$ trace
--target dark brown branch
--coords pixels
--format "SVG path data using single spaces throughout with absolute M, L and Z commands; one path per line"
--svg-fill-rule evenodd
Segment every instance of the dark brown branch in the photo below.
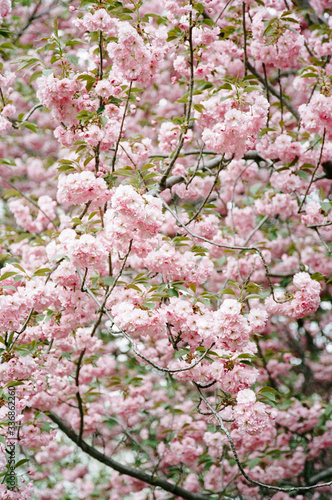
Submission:
M 171 483 L 166 480 L 158 478 L 149 473 L 144 472 L 122 464 L 105 455 L 84 441 L 79 439 L 79 436 L 70 428 L 66 424 L 60 417 L 51 411 L 46 413 L 49 418 L 55 423 L 56 423 L 61 431 L 87 454 L 101 463 L 117 471 L 121 474 L 127 475 L 133 477 L 154 487 L 159 487 L 172 494 L 188 500 L 208 500 L 209 496 L 190 492 L 181 487 Z
M 306 200 L 308 193 L 313 182 L 314 177 L 321 163 L 322 156 L 325 142 L 326 129 L 324 127 L 324 131 L 322 140 L 322 144 L 318 161 L 316 166 L 314 170 L 307 188 L 304 196 L 301 203 L 299 208 L 298 213 L 303 213 L 302 208 Z
M 128 93 L 124 110 L 120 127 L 120 129 L 117 141 L 115 145 L 114 155 L 112 161 L 112 172 L 114 172 L 115 164 L 120 141 L 124 125 L 126 115 L 129 103 L 132 85 L 131 81 L 128 89 Z
M 17 34 L 15 38 L 15 41 L 16 43 L 30 25 L 33 21 L 42 16 L 42 15 L 49 14 L 49 9 L 46 10 L 48 11 L 42 11 L 44 12 L 38 15 L 37 16 L 37 12 L 42 2 L 42 0 L 39 0 L 36 5 L 33 11 L 29 17 L 26 23 Z
M 98 35 L 99 43 L 99 70 L 98 75 L 100 80 L 104 79 L 103 78 L 103 33 L 100 29 L 99 32 L 99 37 Z
M 244 1 L 242 4 L 242 21 L 243 31 L 244 51 L 244 76 L 247 76 L 247 71 L 248 67 L 247 62 L 248 64 L 247 49 L 247 35 L 246 28 L 245 11 L 246 5 Z
M 190 224 L 192 221 L 196 219 L 201 212 L 208 201 L 212 192 L 215 187 L 217 183 L 219 178 L 219 174 L 221 170 L 224 165 L 223 164 L 224 154 L 221 160 L 220 160 L 217 172 L 216 172 L 214 181 L 206 197 L 202 203 L 201 204 L 201 205 L 195 213 L 189 220 L 189 221 L 185 223 L 186 226 Z
M 177 148 L 176 149 L 165 172 L 162 177 L 159 184 L 160 190 L 164 190 L 166 186 L 167 179 L 170 174 L 175 163 L 181 152 L 184 142 L 184 136 L 187 132 L 190 124 L 191 112 L 193 98 L 194 82 L 194 52 L 192 36 L 192 31 L 194 27 L 192 17 L 192 13 L 190 10 L 189 17 L 189 26 L 188 35 L 190 58 L 190 70 L 189 93 L 187 108 L 185 114 L 185 123 L 180 135 Z
M 248 160 L 253 160 L 258 163 L 262 161 L 266 161 L 264 157 L 261 156 L 258 152 L 254 151 L 250 151 L 243 155 L 243 159 Z M 208 169 L 214 168 L 219 166 L 221 159 L 222 161 L 222 156 L 217 156 L 204 164 L 200 170 L 204 171 Z M 166 180 L 165 189 L 170 188 L 175 185 L 182 182 L 186 181 L 183 176 L 171 176 Z M 194 150 L 182 153 L 180 154 L 184 155 L 190 155 L 199 154 L 199 151 Z M 203 154 L 213 154 L 209 151 L 204 151 Z M 159 193 L 164 190 L 160 188 L 158 191 Z M 152 156 L 167 156 L 162 154 L 158 155 Z M 152 191 L 155 192 L 155 190 Z
M 224 424 L 225 419 L 222 418 L 220 414 L 214 409 L 195 382 L 192 383 L 196 388 L 200 397 L 207 407 L 212 413 L 216 418 L 222 431 L 224 432 L 228 440 L 235 459 L 237 465 L 243 477 L 250 483 L 270 490 L 274 490 L 286 492 L 297 491 L 308 491 L 312 489 L 324 486 L 330 486 L 332 482 L 318 484 L 314 484 L 310 486 L 304 486 L 282 487 L 262 483 L 253 479 L 247 474 L 242 465 L 239 458 L 232 438 L 230 433 Z
M 264 76 L 259 73 L 251 64 L 248 60 L 247 65 L 247 66 L 250 71 L 264 86 L 266 85 L 269 92 L 273 95 L 279 100 L 283 99 L 283 103 L 294 117 L 295 117 L 297 121 L 300 121 L 300 115 L 296 108 L 293 105 L 287 98 L 283 98 L 280 94 L 273 86 L 273 85 L 268 82 L 266 82 Z
M 79 387 L 79 376 L 81 365 L 86 349 L 85 349 L 81 352 L 77 365 L 75 380 L 76 385 L 77 389 L 76 396 L 78 404 L 80 415 L 80 427 L 79 434 L 78 438 L 80 443 L 82 440 L 83 433 L 84 427 L 84 417 L 83 402 L 80 394 Z

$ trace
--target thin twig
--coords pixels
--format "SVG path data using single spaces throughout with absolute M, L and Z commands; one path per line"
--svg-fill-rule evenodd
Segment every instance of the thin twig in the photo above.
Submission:
M 98 35 L 99 43 L 99 70 L 98 75 L 99 73 L 99 79 L 102 80 L 103 78 L 103 33 L 100 29 L 99 31 L 99 37 Z
M 324 130 L 322 141 L 322 144 L 318 161 L 314 171 L 312 175 L 309 183 L 304 196 L 301 203 L 299 208 L 298 213 L 303 213 L 302 208 L 304 204 L 309 191 L 313 182 L 314 177 L 321 163 L 322 156 L 324 147 L 326 131 L 325 127 Z
M 202 157 L 204 153 L 203 152 L 203 148 L 204 144 L 202 144 L 201 152 L 200 153 L 197 162 L 197 164 L 193 173 L 189 179 L 186 183 L 186 190 L 187 190 L 192 181 L 195 177 L 199 168 Z
M 130 82 L 128 93 L 123 114 L 119 133 L 115 147 L 114 154 L 112 159 L 111 170 L 113 174 L 114 170 L 119 145 L 121 138 L 125 120 L 126 115 L 129 103 L 132 85 L 132 82 Z
M 81 365 L 86 349 L 83 349 L 79 357 L 76 369 L 75 381 L 77 389 L 76 396 L 78 403 L 79 410 L 80 416 L 80 425 L 79 434 L 78 438 L 80 443 L 82 440 L 83 433 L 84 427 L 84 417 L 83 402 L 80 394 L 79 387 L 79 376 Z
M 80 219 L 82 219 L 87 212 L 88 209 L 92 201 L 91 200 L 89 201 L 85 204 L 85 207 L 81 213 L 78 217 Z
M 270 97 L 268 83 L 266 68 L 265 63 L 263 63 L 262 66 L 263 67 L 265 83 L 266 97 L 269 104 L 270 106 Z M 270 110 L 269 108 L 267 115 L 266 127 L 268 128 L 269 126 L 270 114 Z M 278 74 L 280 74 L 280 69 L 279 72 Z
M 215 26 L 216 24 L 219 20 L 225 11 L 228 7 L 233 1 L 234 0 L 228 0 L 228 1 L 214 22 Z
M 79 390 L 79 376 L 82 363 L 84 355 L 85 355 L 86 349 L 83 349 L 79 357 L 76 370 L 75 382 L 78 389 L 76 393 L 80 415 L 80 425 L 79 436 L 80 442 L 83 436 L 84 422 L 84 417 L 83 404 L 81 396 Z M 93 337 L 98 327 L 101 322 L 104 312 L 104 307 L 106 303 L 108 297 L 115 286 L 122 273 L 131 249 L 132 243 L 131 239 L 128 251 L 123 262 L 120 270 L 115 280 L 111 289 L 106 292 L 104 300 L 101 306 L 98 319 L 94 325 L 92 330 L 91 337 Z M 87 267 L 83 278 L 81 286 L 81 290 L 84 291 L 85 282 L 87 271 Z
M 231 216 L 232 229 L 233 235 L 233 243 L 235 243 L 235 229 L 233 213 L 234 202 L 235 192 L 236 185 L 238 181 L 242 176 L 246 169 L 250 167 L 253 164 L 249 164 L 244 167 L 244 168 L 236 177 L 234 181 L 233 186 L 231 200 L 231 206 L 230 210 Z
M 57 228 L 54 223 L 44 211 L 45 210 L 42 210 L 36 202 L 26 195 L 12 183 L 8 180 L 2 175 L 0 173 L 0 176 L 8 185 L 19 193 L 25 199 L 41 212 L 53 226 L 56 231 L 57 229 Z
M 244 245 L 247 245 L 252 237 L 268 219 L 270 217 L 267 215 L 265 216 L 264 216 L 258 224 L 251 232 L 246 239 L 244 243 Z
M 107 299 L 110 295 L 115 287 L 117 282 L 121 276 L 122 274 L 128 258 L 131 251 L 132 247 L 133 240 L 131 238 L 129 245 L 127 253 L 126 253 L 124 258 L 123 258 L 121 267 L 117 275 L 114 280 L 113 284 L 112 285 L 107 292 L 105 296 L 104 302 L 102 305 L 102 309 L 103 309 Z
M 195 382 L 193 383 L 197 390 L 201 399 L 217 419 L 221 429 L 225 434 L 228 440 L 238 467 L 244 478 L 252 484 L 265 488 L 272 490 L 287 492 L 296 491 L 308 491 L 319 487 L 332 485 L 332 481 L 327 483 L 317 484 L 310 486 L 305 486 L 283 487 L 273 486 L 269 484 L 262 483 L 251 478 L 245 471 L 240 461 L 232 438 L 227 428 L 225 427 L 223 418 L 221 416 L 213 407 L 209 402 Z
M 16 43 L 22 35 L 32 22 L 42 15 L 49 14 L 49 9 L 46 10 L 42 13 L 37 16 L 36 13 L 42 2 L 42 0 L 39 0 L 36 4 L 36 5 L 33 11 L 29 17 L 26 23 L 17 34 L 14 40 L 15 40 Z
M 243 29 L 244 49 L 244 76 L 247 76 L 247 71 L 248 67 L 247 64 L 248 60 L 247 53 L 247 35 L 246 28 L 245 11 L 246 5 L 244 1 L 242 4 L 242 23 Z
M 189 94 L 187 106 L 185 116 L 185 123 L 180 135 L 177 147 L 175 151 L 173 156 L 170 156 L 171 160 L 167 168 L 160 181 L 159 185 L 161 190 L 164 190 L 166 185 L 166 181 L 181 151 L 184 141 L 184 135 L 188 131 L 191 114 L 191 110 L 193 98 L 194 80 L 194 52 L 192 36 L 193 25 L 192 16 L 192 12 L 190 9 L 189 16 L 189 23 L 188 38 L 189 42 L 190 62 L 190 73 L 189 90 Z M 190 5 L 193 3 L 190 1 Z
M 217 183 L 219 178 L 219 174 L 223 166 L 224 166 L 223 162 L 224 154 L 223 157 L 221 161 L 220 162 L 217 172 L 216 172 L 214 181 L 210 189 L 208 194 L 196 212 L 185 224 L 185 226 L 189 225 L 194 219 L 196 219 L 203 209 L 205 205 L 208 201 L 211 194 Z
M 115 278 L 113 283 L 111 287 L 107 287 L 105 295 L 99 312 L 99 316 L 96 321 L 94 325 L 92 330 L 91 337 L 93 337 L 96 331 L 102 320 L 102 318 L 104 314 L 104 308 L 106 304 L 106 302 L 108 298 L 112 292 L 122 274 L 123 271 L 126 264 L 127 259 L 131 250 L 132 243 L 132 239 L 130 242 L 129 248 L 122 262 L 122 264 L 119 272 Z
M 79 436 L 57 415 L 53 411 L 44 412 L 53 422 L 57 424 L 60 430 L 70 439 L 75 443 L 86 453 L 100 462 L 122 474 L 133 477 L 150 485 L 159 487 L 166 491 L 167 491 L 186 500 L 208 500 L 211 496 L 208 494 L 199 494 L 190 492 L 181 487 L 167 481 L 167 480 L 158 478 L 150 474 L 120 463 L 102 453 L 98 450 L 84 441 L 79 439 Z
M 332 222 L 326 222 L 326 223 L 311 225 L 306 226 L 309 228 L 313 228 L 324 227 L 332 225 Z
M 182 227 L 193 237 L 220 248 L 225 248 L 234 250 L 249 251 L 255 251 L 260 257 L 263 263 L 265 270 L 266 275 L 269 285 L 273 299 L 277 303 L 283 303 L 287 302 L 292 299 L 277 300 L 274 293 L 274 287 L 271 280 L 268 266 L 264 257 L 260 249 L 256 247 L 252 246 L 243 246 L 229 245 L 221 244 L 194 233 L 189 229 L 185 225 L 178 217 L 161 196 L 157 192 L 155 194 L 162 202 L 165 207 L 173 216 L 176 220 L 178 225 Z
M 112 420 L 117 423 L 116 424 L 120 426 L 124 434 L 134 443 L 135 443 L 138 448 L 140 448 L 143 453 L 146 454 L 154 468 L 156 468 L 156 466 L 155 462 L 151 456 L 148 452 L 142 445 L 131 433 L 119 420 L 112 416 L 108 416 L 106 417 Z
M 281 97 L 279 92 L 268 82 L 266 82 L 264 76 L 259 73 L 251 64 L 248 60 L 247 65 L 247 66 L 250 72 L 260 81 L 264 86 L 266 85 L 270 93 L 276 97 L 277 97 L 280 101 L 282 97 Z M 284 103 L 287 108 L 296 119 L 299 122 L 301 118 L 299 113 L 295 107 L 293 105 L 288 99 L 284 99 Z
M 143 359 L 157 370 L 166 373 L 176 373 L 190 370 L 199 364 L 205 357 L 208 353 L 210 349 L 214 346 L 213 342 L 200 357 L 192 364 L 187 367 L 183 368 L 175 369 L 168 369 L 160 366 L 155 363 L 149 359 L 139 351 L 137 345 L 127 332 L 118 326 L 111 315 L 107 309 L 104 308 L 105 314 L 112 324 L 112 326 L 116 326 L 119 333 L 126 338 L 131 345 L 132 349 L 135 354 Z M 89 287 L 85 284 L 85 290 L 98 306 L 101 311 L 102 305 L 98 299 Z M 78 268 L 76 271 L 79 275 L 82 282 L 83 276 L 80 270 Z M 108 328 L 113 335 L 114 332 L 109 328 Z
M 22 123 L 28 120 L 35 111 L 44 106 L 41 104 L 37 104 L 31 108 L 23 118 L 21 123 Z
M 327 251 L 327 252 L 331 254 L 332 250 L 331 249 L 325 241 L 319 232 L 318 228 L 316 226 L 315 231 L 317 234 L 320 240 Z
M 283 94 L 281 80 L 280 73 L 280 69 L 278 69 L 278 81 L 280 93 L 280 102 L 281 120 L 281 132 L 283 132 L 283 117 L 284 113 L 283 108 L 283 102 L 284 102 L 283 98 Z
M 180 156 L 201 155 L 201 154 L 212 155 L 216 155 L 220 154 L 216 152 L 211 150 L 203 150 L 203 151 L 200 149 L 196 150 L 189 150 L 181 152 Z M 158 153 L 149 154 L 149 158 L 157 158 L 159 157 L 164 158 L 168 158 L 169 154 L 164 153 L 160 152 L 161 153 L 156 152 Z
M 98 327 L 101 322 L 104 312 L 104 307 L 106 303 L 108 297 L 115 286 L 122 273 L 131 249 L 132 243 L 131 239 L 128 251 L 124 259 L 120 270 L 117 276 L 114 281 L 113 285 L 106 293 L 102 304 L 100 308 L 99 316 L 93 327 L 91 334 L 91 337 L 93 337 Z M 82 440 L 83 430 L 83 422 L 84 416 L 82 399 L 79 390 L 76 392 L 76 396 L 78 403 L 80 415 L 80 424 L 79 439 Z M 75 379 L 77 388 L 79 388 L 79 375 L 84 355 L 85 355 L 86 349 L 83 349 L 78 360 Z M 81 286 L 81 290 L 84 291 L 87 268 L 83 278 Z

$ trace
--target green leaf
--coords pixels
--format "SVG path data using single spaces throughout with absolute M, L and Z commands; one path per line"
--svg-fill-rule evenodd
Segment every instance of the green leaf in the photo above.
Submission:
M 187 103 L 188 101 L 188 94 L 187 94 L 183 96 L 182 97 L 177 99 L 176 102 L 181 103 Z
M 154 302 L 144 302 L 143 305 L 148 308 L 150 309 L 154 309 L 155 307 L 155 306 Z M 134 286 L 135 288 L 139 288 L 135 286 L 135 285 L 131 285 Z
M 58 172 L 63 172 L 76 171 L 76 170 L 73 166 L 66 164 L 68 165 L 62 165 L 59 167 L 57 167 Z
M 42 71 L 37 71 L 33 73 L 32 73 L 31 77 L 30 75 L 29 84 L 30 84 L 37 79 L 42 75 Z
M 247 86 L 242 90 L 245 92 L 250 92 L 259 90 L 261 89 L 257 86 Z
M 228 288 L 224 289 L 218 292 L 221 294 L 226 294 L 235 295 L 235 293 L 231 288 Z
M 17 274 L 16 272 L 6 272 L 0 277 L 0 281 L 2 281 L 13 276 Z
M 65 46 L 74 46 L 78 44 L 83 44 L 85 43 L 84 40 L 80 39 L 74 39 L 72 40 L 68 40 L 70 41 L 66 42 Z
M 325 213 L 327 215 L 332 206 L 332 204 L 329 202 L 324 202 L 326 201 L 322 202 L 321 201 L 320 205 L 322 209 Z
M 44 69 L 43 71 L 42 69 L 42 74 L 47 77 L 48 76 L 53 73 L 54 73 L 55 69 Z
M 183 34 L 180 28 L 176 27 L 174 28 L 168 32 L 168 36 L 167 41 L 168 42 L 183 36 Z
M 59 164 L 64 165 L 72 165 L 74 162 L 71 160 L 66 159 L 62 159 L 58 161 Z
M 302 78 L 316 77 L 317 79 L 318 74 L 316 73 L 311 72 L 310 74 L 310 72 L 308 73 L 302 74 L 301 77 Z
M 290 17 L 285 17 L 281 16 L 282 20 L 285 21 L 291 22 L 294 23 L 299 24 L 299 20 L 298 22 L 297 20 Z
M 29 459 L 25 459 L 27 458 L 23 459 L 22 459 L 18 461 L 15 465 L 15 468 L 17 468 L 24 464 L 24 463 L 29 462 Z
M 211 27 L 214 27 L 215 26 L 215 22 L 211 19 L 203 19 L 201 22 L 201 24 L 205 24 Z
M 319 272 L 316 272 L 311 275 L 311 279 L 318 281 L 324 281 L 325 283 L 326 279 L 323 274 Z
M 77 56 L 73 54 L 65 54 L 66 59 L 77 68 L 78 66 L 79 60 Z
M 257 359 L 257 356 L 254 355 L 249 353 L 243 353 L 238 356 L 237 355 L 237 359 Z
M 35 133 L 37 133 L 39 129 L 34 123 L 26 122 L 26 121 L 19 124 L 21 125 L 19 126 L 24 127 L 34 132 Z
M 116 175 L 127 176 L 132 176 L 134 173 L 134 169 L 132 167 L 128 166 L 125 166 L 127 167 L 117 169 L 115 172 Z
M 200 113 L 202 113 L 205 109 L 205 107 L 201 104 L 195 104 L 194 103 L 193 108 Z
M 10 381 L 9 383 L 8 381 L 4 387 L 7 388 L 8 388 L 12 387 L 17 386 L 25 384 L 21 381 Z
M 23 278 L 25 277 L 23 275 L 19 275 L 19 274 L 15 276 L 14 279 L 14 283 L 20 282 L 19 281 Z
M 182 349 L 178 351 L 177 350 L 174 356 L 177 359 L 183 356 L 188 354 L 191 351 L 188 349 Z
M 130 284 L 125 287 L 128 289 L 133 289 L 141 293 L 142 291 L 137 285 L 133 284 Z
M 75 225 L 79 225 L 83 223 L 82 222 L 80 218 L 78 217 L 74 217 L 71 221 L 71 223 Z
M 14 166 L 16 166 L 15 162 L 14 161 L 14 160 L 6 158 L 1 158 L 0 160 L 0 164 L 4 164 Z
M 160 174 L 157 172 L 151 172 L 143 176 L 144 181 L 145 180 L 148 180 L 154 178 Z
M 17 70 L 19 71 L 27 68 L 34 65 L 39 64 L 44 66 L 44 63 L 40 60 L 38 58 L 22 56 L 14 61 L 12 62 L 16 63 L 20 63 L 18 66 Z
M 12 50 L 16 51 L 17 50 L 17 46 L 16 48 L 12 43 L 8 42 L 4 42 L 0 44 L 0 50 L 9 49 L 7 50 Z
M 246 296 L 245 299 L 245 300 L 254 299 L 262 299 L 262 297 L 257 294 L 250 294 Z
M 308 174 L 308 173 L 302 170 L 298 170 L 297 173 L 299 177 L 305 180 L 308 180 L 309 175 Z
M 262 184 L 260 183 L 256 183 L 251 186 L 250 187 L 248 191 L 249 191 L 252 196 L 255 196 L 261 188 Z
M 251 282 L 244 286 L 244 287 L 247 292 L 257 292 L 261 290 L 261 286 L 255 283 Z
M 26 272 L 23 267 L 16 263 L 11 264 L 22 272 L 25 273 L 26 273 Z
M 69 257 L 63 254 L 57 254 L 50 258 L 51 261 L 54 260 L 58 261 L 63 259 L 70 260 Z
M 276 400 L 276 396 L 281 397 L 281 395 L 278 391 L 271 387 L 266 386 L 261 388 L 258 394 L 259 397 L 267 398 L 267 399 L 272 401 L 275 402 Z
M 219 88 L 219 90 L 222 89 L 232 90 L 232 85 L 229 83 L 226 83 L 222 84 Z
M 51 269 L 47 268 L 43 268 L 41 269 L 40 269 L 34 272 L 33 276 L 45 276 L 49 273 L 52 272 Z
M 248 462 L 248 466 L 250 470 L 252 469 L 256 466 L 261 462 L 261 458 L 259 457 L 255 457 L 251 459 Z
M 229 96 L 224 96 L 219 99 L 219 102 L 222 102 L 228 99 L 233 98 L 233 96 L 231 95 L 227 95 Z

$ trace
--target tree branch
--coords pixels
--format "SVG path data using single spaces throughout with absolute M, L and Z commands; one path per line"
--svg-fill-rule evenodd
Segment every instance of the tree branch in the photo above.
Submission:
M 262 483 L 251 478 L 245 471 L 238 457 L 234 443 L 229 431 L 225 426 L 223 418 L 220 415 L 213 407 L 209 402 L 200 389 L 196 383 L 193 383 L 199 394 L 199 396 L 212 413 L 216 418 L 222 431 L 226 434 L 228 440 L 234 456 L 236 462 L 244 478 L 250 483 L 267 489 L 281 491 L 285 492 L 298 491 L 308 491 L 314 488 L 325 486 L 330 486 L 332 483 L 332 481 L 326 483 L 318 484 L 314 484 L 310 486 L 279 487 L 268 484 Z
M 105 455 L 89 444 L 85 440 L 80 440 L 78 435 L 70 428 L 66 424 L 60 417 L 51 411 L 44 413 L 55 423 L 56 423 L 61 431 L 87 454 L 98 461 L 122 474 L 135 478 L 154 487 L 159 487 L 168 492 L 187 500 L 208 500 L 211 495 L 203 495 L 190 492 L 181 487 L 171 483 L 166 480 L 158 478 L 149 473 L 138 470 L 122 464 Z
M 273 85 L 268 82 L 266 82 L 264 76 L 259 73 L 251 64 L 248 60 L 247 62 L 247 66 L 251 73 L 265 86 L 266 86 L 269 92 L 276 97 L 281 101 L 283 98 L 283 103 L 291 113 L 296 119 L 296 120 L 300 122 L 301 118 L 299 113 L 297 110 L 289 100 L 285 98 L 285 100 L 280 94 L 273 86 Z
M 191 114 L 191 110 L 193 98 L 194 82 L 194 52 L 192 36 L 192 31 L 194 27 L 192 17 L 192 12 L 190 9 L 189 18 L 189 23 L 188 38 L 189 42 L 190 62 L 190 73 L 189 90 L 189 94 L 186 113 L 185 114 L 185 123 L 183 128 L 180 134 L 178 145 L 174 154 L 166 170 L 161 179 L 159 184 L 161 190 L 164 190 L 166 186 L 166 182 L 168 177 L 171 172 L 174 165 L 180 153 L 183 146 L 185 133 L 188 131 Z

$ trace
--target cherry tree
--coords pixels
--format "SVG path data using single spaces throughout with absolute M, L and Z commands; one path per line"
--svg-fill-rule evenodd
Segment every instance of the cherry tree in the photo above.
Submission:
M 330 0 L 123 0 L 0 0 L 0 185 L 1 189 L 0 350 L 0 499 L 8 500 L 228 499 L 325 500 L 331 499 L 332 473 L 331 377 L 332 373 L 331 284 L 332 194 L 332 6 Z

